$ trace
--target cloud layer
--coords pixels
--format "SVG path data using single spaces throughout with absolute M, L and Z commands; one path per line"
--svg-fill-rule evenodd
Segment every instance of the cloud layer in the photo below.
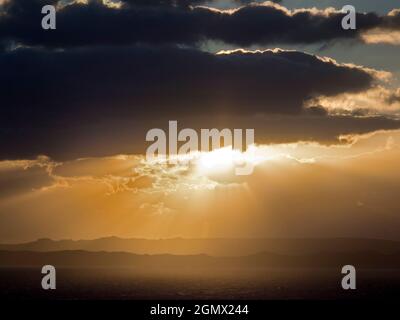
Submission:
M 342 31 L 340 21 L 343 14 L 333 9 L 303 9 L 291 10 L 272 2 L 250 4 L 246 1 L 237 1 L 244 5 L 228 11 L 202 6 L 202 1 L 192 0 L 178 2 L 170 0 L 134 1 L 45 1 L 58 7 L 56 31 L 42 30 L 40 25 L 42 0 L 27 1 L 11 0 L 2 2 L 0 12 L 0 41 L 3 45 L 0 55 L 0 84 L 1 92 L 0 127 L 0 158 L 23 158 L 45 154 L 61 159 L 85 156 L 135 152 L 142 153 L 145 149 L 145 133 L 153 127 L 165 127 L 169 120 L 179 120 L 181 126 L 197 128 L 206 127 L 256 128 L 256 142 L 263 143 L 314 140 L 325 143 L 336 143 L 340 135 L 398 128 L 398 91 L 383 87 L 382 82 L 391 74 L 296 51 L 275 50 L 232 50 L 214 54 L 200 50 L 197 45 L 206 40 L 217 40 L 233 45 L 246 46 L 276 42 L 297 43 L 327 42 L 341 38 L 358 38 L 379 28 L 383 30 L 396 30 L 399 25 L 399 10 L 394 10 L 385 17 L 372 13 L 358 13 L 358 30 Z
M 264 45 L 276 43 L 289 43 L 306 44 L 344 39 L 362 39 L 371 43 L 363 35 L 374 29 L 380 28 L 388 32 L 400 31 L 400 13 L 396 9 L 386 16 L 379 16 L 374 13 L 357 13 L 357 30 L 342 30 L 341 23 L 344 14 L 331 8 L 323 10 L 313 9 L 299 9 L 291 11 L 282 6 L 271 2 L 246 4 L 238 8 L 225 11 L 197 5 L 202 3 L 196 0 L 184 1 L 123 1 L 118 5 L 110 5 L 114 2 L 95 0 L 71 2 L 68 6 L 57 0 L 46 1 L 38 0 L 29 1 L 19 0 L 12 0 L 4 3 L 0 23 L 0 37 L 5 45 L 19 44 L 31 46 L 42 46 L 54 48 L 64 48 L 78 46 L 105 45 L 123 45 L 139 43 L 164 44 L 180 44 L 195 45 L 207 40 L 216 40 L 237 46 Z M 57 21 L 57 30 L 44 33 L 40 25 L 41 17 L 41 8 L 45 4 L 53 4 L 58 6 Z
M 340 64 L 333 60 L 294 51 L 272 50 L 248 52 L 243 50 L 214 54 L 191 49 L 183 49 L 175 47 L 152 47 L 137 46 L 131 47 L 79 49 L 60 51 L 51 51 L 39 49 L 21 49 L 0 53 L 0 86 L 3 90 L 0 122 L 3 158 L 21 153 L 12 150 L 28 150 L 35 146 L 41 147 L 55 145 L 68 150 L 67 146 L 60 146 L 66 136 L 75 139 L 82 133 L 79 143 L 83 143 L 90 127 L 94 130 L 93 137 L 104 138 L 103 134 L 113 134 L 122 121 L 131 121 L 131 126 L 150 129 L 155 119 L 165 119 L 164 124 L 170 119 L 192 118 L 191 125 L 197 126 L 196 118 L 210 119 L 217 116 L 224 116 L 248 118 L 258 116 L 275 114 L 299 116 L 326 116 L 325 111 L 318 107 L 305 110 L 304 104 L 320 96 L 331 97 L 341 94 L 355 94 L 371 88 L 379 81 L 380 73 L 362 67 Z M 133 143 L 144 140 L 144 134 L 130 138 Z M 249 127 L 263 126 L 262 119 Z M 89 150 L 98 147 L 96 142 Z M 16 68 L 21 68 L 19 73 L 15 73 Z M 101 130 L 101 125 L 106 123 L 106 127 Z M 241 122 L 234 124 L 242 128 Z M 396 123 L 391 121 L 390 128 Z

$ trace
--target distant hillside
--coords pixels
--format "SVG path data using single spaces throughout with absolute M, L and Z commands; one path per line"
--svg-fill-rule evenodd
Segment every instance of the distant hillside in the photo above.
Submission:
M 18 244 L 0 244 L 0 250 L 7 251 L 38 251 L 42 252 L 53 251 L 76 250 L 95 251 L 118 252 L 126 252 L 140 254 L 158 254 L 191 255 L 205 254 L 219 256 L 239 256 L 256 254 L 262 252 L 268 252 L 276 254 L 288 255 L 297 254 L 301 255 L 328 252 L 375 252 L 389 254 L 400 252 L 400 242 L 384 240 L 360 239 L 180 239 L 182 238 L 159 240 L 131 239 L 125 239 L 113 237 L 90 240 L 62 240 L 56 241 L 48 239 L 40 239 L 33 242 Z
M 305 255 L 280 255 L 268 253 L 261 253 L 253 255 L 240 257 L 213 257 L 205 255 L 180 256 L 172 255 L 141 255 L 119 252 L 96 252 L 74 251 L 44 252 L 12 251 L 0 251 L 0 267 L 40 267 L 46 264 L 51 264 L 57 267 L 130 267 L 134 269 L 151 270 L 163 270 L 167 269 L 188 270 L 208 268 L 237 269 L 244 269 L 249 268 L 258 269 L 275 267 L 284 268 L 316 268 L 333 267 L 338 269 L 347 264 L 352 264 L 360 268 L 381 268 L 400 269 L 400 253 L 389 255 L 371 252 L 347 253 L 325 253 Z

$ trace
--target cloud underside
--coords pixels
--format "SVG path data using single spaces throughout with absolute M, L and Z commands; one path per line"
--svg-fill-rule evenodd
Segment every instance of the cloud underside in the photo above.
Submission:
M 166 44 L 167 43 L 196 45 L 206 40 L 217 40 L 237 46 L 264 45 L 276 43 L 298 43 L 306 44 L 344 39 L 357 39 L 367 43 L 380 41 L 375 35 L 376 29 L 384 30 L 386 37 L 382 42 L 387 42 L 390 34 L 400 31 L 400 14 L 398 10 L 394 10 L 386 16 L 379 16 L 374 13 L 357 13 L 357 30 L 343 30 L 341 22 L 344 14 L 331 8 L 323 10 L 311 9 L 295 10 L 291 11 L 282 6 L 269 2 L 261 4 L 248 4 L 233 10 L 224 11 L 198 5 L 201 1 L 182 2 L 168 1 L 122 1 L 120 6 L 112 6 L 109 1 L 77 1 L 65 6 L 58 0 L 46 1 L 37 0 L 33 1 L 13 0 L 3 3 L 3 13 L 0 17 L 0 37 L 4 43 L 15 43 L 31 46 L 57 47 L 62 48 L 77 46 L 104 45 L 124 45 L 138 43 Z M 45 4 L 58 5 L 57 22 L 57 29 L 44 34 L 39 23 L 42 17 L 40 8 Z
M 335 142 L 340 134 L 361 133 L 373 130 L 398 128 L 398 121 L 380 116 L 356 117 L 350 112 L 344 115 L 328 116 L 328 109 L 314 103 L 345 94 L 356 95 L 366 91 L 376 89 L 382 74 L 376 71 L 353 65 L 342 65 L 333 60 L 294 51 L 272 50 L 250 52 L 241 50 L 217 54 L 173 47 L 135 47 L 79 49 L 57 52 L 40 49 L 22 49 L 0 53 L 0 85 L 4 90 L 0 121 L 1 131 L 1 157 L 30 156 L 34 154 L 47 154 L 57 157 L 73 151 L 75 156 L 87 156 L 89 152 L 105 155 L 106 150 L 119 153 L 144 152 L 144 142 L 145 132 L 154 127 L 166 127 L 168 120 L 180 120 L 180 126 L 199 128 L 225 127 L 236 128 L 255 128 L 257 142 L 277 142 L 315 139 L 326 143 Z M 22 72 L 15 74 L 15 66 L 25 66 Z

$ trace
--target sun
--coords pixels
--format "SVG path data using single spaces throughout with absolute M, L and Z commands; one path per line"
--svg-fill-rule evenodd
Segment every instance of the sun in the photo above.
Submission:
M 234 160 L 236 151 L 229 147 L 218 149 L 208 152 L 201 152 L 197 161 L 197 166 L 199 170 L 207 172 L 212 171 L 227 171 L 232 169 L 234 165 Z
M 199 173 L 207 174 L 214 173 L 223 173 L 228 172 L 234 169 L 235 167 L 245 165 L 243 164 L 248 163 L 257 164 L 257 158 L 251 148 L 244 152 L 234 149 L 231 146 L 227 147 L 216 149 L 209 152 L 200 152 L 197 157 L 195 162 L 197 169 Z
M 229 146 L 215 149 L 211 151 L 195 151 L 184 154 L 180 154 L 172 156 L 160 156 L 150 159 L 144 159 L 143 162 L 146 171 L 150 168 L 154 175 L 154 170 L 158 169 L 162 175 L 175 176 L 180 172 L 184 172 L 187 174 L 179 177 L 194 178 L 226 177 L 246 175 L 251 175 L 255 167 L 261 163 L 270 159 L 271 155 L 267 157 L 264 151 L 254 144 L 250 144 L 244 152 Z

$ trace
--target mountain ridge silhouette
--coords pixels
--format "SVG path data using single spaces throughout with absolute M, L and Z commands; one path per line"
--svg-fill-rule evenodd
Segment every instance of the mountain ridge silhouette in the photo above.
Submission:
M 41 252 L 73 250 L 117 252 L 123 252 L 154 255 L 158 254 L 189 255 L 204 254 L 214 256 L 244 256 L 266 252 L 287 255 L 297 255 L 312 254 L 324 252 L 361 252 L 372 251 L 385 254 L 400 252 L 400 242 L 391 240 L 352 238 L 245 238 L 204 238 L 190 239 L 180 238 L 158 239 L 122 238 L 113 236 L 87 240 L 73 240 L 69 239 L 55 240 L 44 238 L 29 242 L 13 244 L 0 244 L 0 251 L 36 251 Z

